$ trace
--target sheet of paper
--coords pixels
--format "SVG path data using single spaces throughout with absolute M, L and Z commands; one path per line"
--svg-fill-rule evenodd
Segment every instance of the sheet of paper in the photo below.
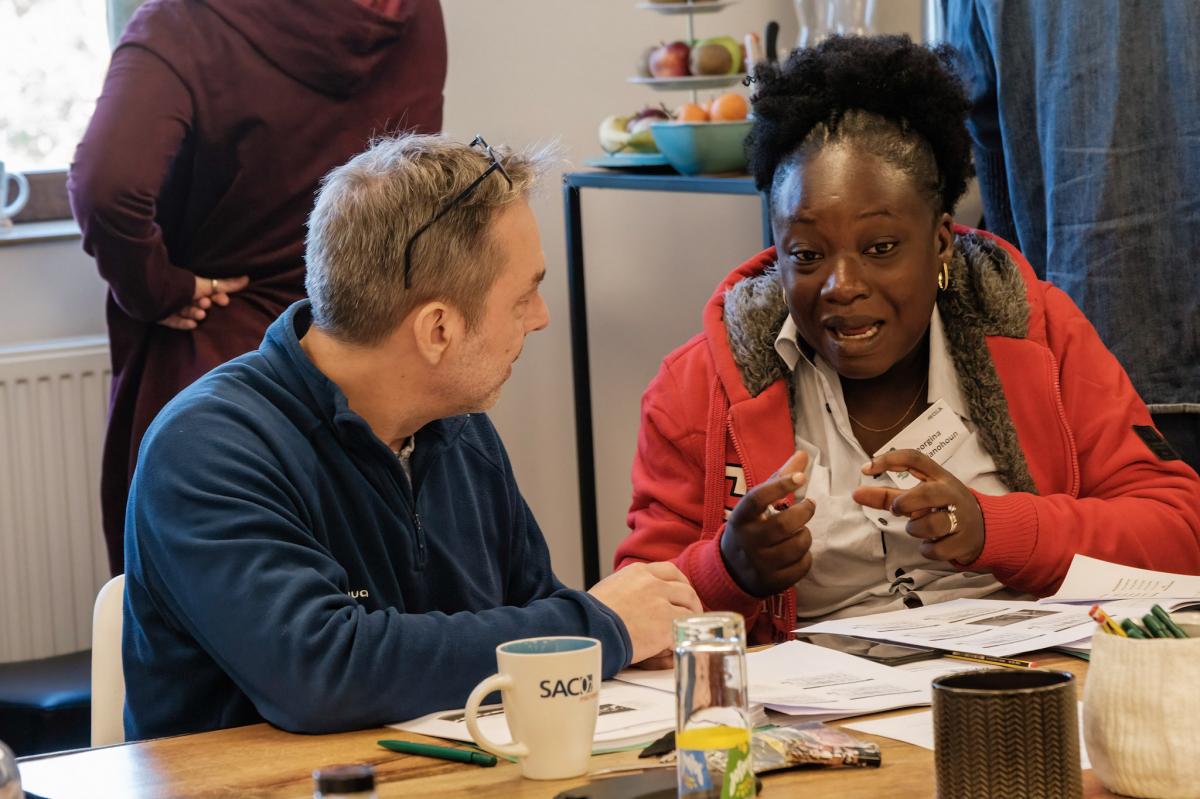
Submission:
M 840 725 L 845 728 L 905 742 L 930 750 L 934 749 L 934 732 L 932 711 L 926 710 L 887 718 L 852 722 Z M 1090 769 L 1090 763 L 1087 753 L 1083 733 L 1083 705 L 1080 701 L 1077 706 L 1080 744 L 1081 768 Z
M 1087 636 L 1095 622 L 1088 617 L 1086 608 L 1077 605 L 1055 604 L 1040 604 L 1036 602 L 975 599 L 960 599 L 934 605 L 885 613 L 826 621 L 804 628 L 805 633 L 827 632 L 916 645 L 949 651 L 958 651 L 1003 657 L 1073 642 Z
M 645 687 L 668 693 L 673 697 L 675 690 L 674 668 L 658 670 L 647 670 L 632 668 L 628 668 L 615 675 L 615 680 Z
M 831 649 L 797 641 L 791 641 L 768 649 L 747 654 L 749 701 L 789 715 L 843 717 L 929 703 L 929 679 Z M 630 669 L 617 674 L 616 679 L 674 694 L 674 671 L 646 671 Z
M 864 714 L 902 707 L 929 704 L 929 681 L 920 676 L 828 648 L 797 641 L 790 641 L 748 656 L 749 699 L 771 709 L 794 715 L 804 715 L 811 711 L 821 712 L 844 711 Z
M 594 740 L 597 749 L 613 748 L 641 742 L 648 743 L 675 726 L 674 692 L 667 693 L 635 685 L 610 680 L 602 683 L 599 700 L 600 704 Z M 388 726 L 401 730 L 466 742 L 472 741 L 462 710 L 440 712 Z M 512 739 L 502 705 L 483 706 L 479 713 L 479 725 L 483 733 L 497 743 L 509 743 Z
M 913 662 L 895 667 L 900 670 L 913 674 L 919 674 L 931 681 L 939 676 L 964 671 L 976 670 L 987 667 L 982 664 L 946 658 L 933 659 Z
M 1065 579 L 1055 594 L 1038 601 L 1044 603 L 1089 603 L 1110 600 L 1149 600 L 1157 602 L 1170 611 L 1192 604 L 1200 604 L 1200 576 L 1183 575 L 1149 570 L 1115 564 L 1081 555 L 1075 555 Z

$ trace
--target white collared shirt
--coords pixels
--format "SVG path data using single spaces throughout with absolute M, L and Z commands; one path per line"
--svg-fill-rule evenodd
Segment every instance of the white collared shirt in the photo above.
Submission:
M 403 442 L 400 449 L 395 452 L 401 467 L 408 480 L 410 487 L 412 487 L 412 473 L 411 460 L 415 447 L 415 435 L 406 438 Z
M 795 447 L 809 453 L 806 496 L 814 501 L 817 511 L 808 526 L 813 538 L 811 571 L 796 586 L 800 621 L 887 611 L 965 597 L 1016 597 L 989 574 L 958 571 L 949 563 L 925 559 L 919 552 L 920 541 L 905 533 L 906 518 L 856 504 L 849 495 L 856 487 L 889 480 L 861 474 L 861 468 L 870 458 L 853 434 L 837 371 L 819 354 L 811 361 L 801 348 L 797 329 L 789 314 L 775 341 L 776 352 L 795 373 Z M 960 390 L 957 372 L 948 349 L 940 314 L 935 306 L 930 322 L 927 402 L 942 400 L 961 418 L 970 436 L 942 466 L 969 487 L 990 496 L 1008 493 L 991 458 L 979 441 Z

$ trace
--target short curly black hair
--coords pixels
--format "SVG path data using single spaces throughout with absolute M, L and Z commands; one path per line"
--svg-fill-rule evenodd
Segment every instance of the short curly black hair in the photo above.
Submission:
M 760 191 L 772 189 L 778 165 L 805 145 L 812 145 L 814 130 L 824 134 L 824 141 L 846 138 L 860 143 L 920 181 L 937 212 L 952 213 L 972 174 L 970 138 L 964 123 L 970 104 L 955 70 L 955 51 L 947 45 L 931 48 L 915 44 L 906 36 L 844 37 L 835 35 L 815 47 L 794 51 L 783 66 L 761 64 L 754 73 L 755 92 L 752 98 L 754 122 L 747 140 L 750 170 Z

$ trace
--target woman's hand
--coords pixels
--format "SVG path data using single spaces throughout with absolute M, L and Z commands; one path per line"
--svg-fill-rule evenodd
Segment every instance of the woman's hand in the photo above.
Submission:
M 806 499 L 780 512 L 773 506 L 804 484 L 808 455 L 800 450 L 792 456 L 771 479 L 757 486 L 746 494 L 732 511 L 720 540 L 720 550 L 727 569 L 744 592 L 756 597 L 769 597 L 789 588 L 810 571 L 812 559 L 810 551 L 812 540 L 806 525 L 815 512 L 814 502 Z
M 983 550 L 985 539 L 983 514 L 975 495 L 958 479 L 931 459 L 915 450 L 893 450 L 875 458 L 862 468 L 863 474 L 878 475 L 886 471 L 899 472 L 907 471 L 922 482 L 908 491 L 889 486 L 861 486 L 852 493 L 852 498 L 862 505 L 909 517 L 906 531 L 912 536 L 921 540 L 920 553 L 930 560 L 951 561 L 965 566 L 977 559 Z M 956 523 L 955 529 L 951 531 L 951 505 Z
M 187 331 L 193 330 L 207 317 L 207 312 L 214 304 L 223 307 L 229 304 L 229 295 L 245 289 L 249 282 L 248 276 L 219 279 L 196 276 L 193 302 L 157 323 L 171 329 Z

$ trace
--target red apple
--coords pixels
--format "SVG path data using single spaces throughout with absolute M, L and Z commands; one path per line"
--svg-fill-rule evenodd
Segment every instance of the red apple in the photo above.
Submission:
M 681 77 L 689 75 L 690 46 L 682 41 L 675 41 L 656 48 L 651 54 L 649 60 L 649 69 L 654 78 L 666 78 Z
M 632 133 L 647 129 L 651 123 L 659 121 L 668 121 L 672 118 L 669 112 L 663 106 L 657 107 L 647 106 L 629 118 L 627 125 L 627 130 Z

